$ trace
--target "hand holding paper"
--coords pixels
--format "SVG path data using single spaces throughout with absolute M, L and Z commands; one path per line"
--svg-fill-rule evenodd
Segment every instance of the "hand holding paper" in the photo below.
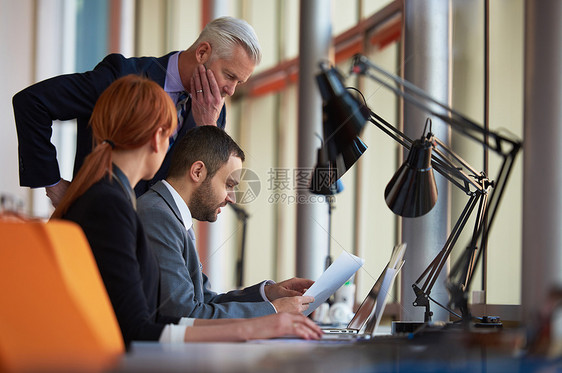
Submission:
M 315 300 L 303 314 L 307 316 L 328 299 L 333 294 L 364 264 L 364 260 L 347 252 L 343 252 L 323 273 L 320 277 L 304 294 L 304 296 L 312 296 Z

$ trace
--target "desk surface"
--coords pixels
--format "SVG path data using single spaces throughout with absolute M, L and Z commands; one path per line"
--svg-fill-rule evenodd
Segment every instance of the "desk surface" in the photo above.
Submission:
M 504 332 L 484 333 L 480 334 L 448 332 L 417 336 L 411 339 L 404 337 L 384 337 L 362 342 L 336 341 L 307 341 L 282 339 L 241 343 L 193 343 L 176 345 L 152 343 L 133 343 L 131 350 L 123 359 L 114 372 L 291 372 L 321 373 L 330 372 L 447 372 L 451 371 L 472 373 L 487 372 L 528 372 L 543 371 L 547 368 L 562 372 L 562 362 L 517 357 L 513 343 L 514 337 Z

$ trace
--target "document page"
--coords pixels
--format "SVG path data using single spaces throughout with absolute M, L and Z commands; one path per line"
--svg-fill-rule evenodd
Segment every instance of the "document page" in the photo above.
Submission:
M 323 303 L 343 285 L 364 263 L 363 259 L 344 251 L 323 273 L 309 289 L 305 292 L 304 296 L 313 296 L 315 300 L 303 314 L 307 316 Z

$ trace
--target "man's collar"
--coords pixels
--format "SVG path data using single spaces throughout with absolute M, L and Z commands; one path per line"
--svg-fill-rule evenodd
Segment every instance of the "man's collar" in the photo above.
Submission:
M 170 56 L 168 63 L 166 77 L 164 85 L 164 90 L 168 93 L 177 93 L 182 92 L 186 89 L 183 86 L 179 72 L 179 65 L 178 67 L 179 59 L 179 55 L 182 51 L 178 51 Z
M 162 180 L 162 183 L 167 187 L 170 192 L 179 211 L 184 225 L 187 231 L 193 226 L 192 217 L 190 211 L 187 205 L 183 199 L 179 194 L 166 180 Z

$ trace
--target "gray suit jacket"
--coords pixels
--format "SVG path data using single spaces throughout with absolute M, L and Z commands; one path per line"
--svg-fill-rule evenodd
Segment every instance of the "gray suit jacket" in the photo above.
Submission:
M 181 217 L 179 210 L 170 192 L 161 181 L 154 185 L 142 196 L 137 200 L 137 211 L 142 222 L 148 239 L 149 246 L 155 253 L 158 260 L 161 273 L 159 303 L 159 314 L 168 316 L 200 318 L 244 318 L 262 316 L 275 313 L 275 309 L 270 302 L 264 301 L 260 293 L 261 283 L 245 289 L 218 294 L 210 290 L 210 285 L 207 276 L 202 272 L 198 254 L 193 242 L 189 238 Z

